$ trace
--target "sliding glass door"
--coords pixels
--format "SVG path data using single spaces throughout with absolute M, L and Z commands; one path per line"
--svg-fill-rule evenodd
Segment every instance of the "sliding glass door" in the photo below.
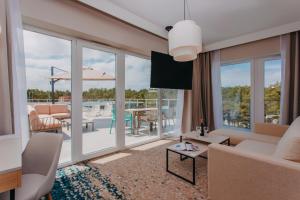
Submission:
M 31 31 L 24 30 L 24 42 L 26 66 L 27 94 L 28 104 L 27 108 L 28 114 L 28 118 L 30 129 L 30 133 L 34 134 L 38 132 L 49 132 L 55 134 L 62 134 L 64 138 L 59 162 L 62 163 L 71 161 L 71 150 L 72 134 L 70 124 L 72 124 L 71 113 L 71 45 L 71 41 L 58 36 L 56 37 Z
M 47 132 L 55 134 L 62 134 L 64 138 L 59 164 L 76 162 L 116 151 L 122 149 L 126 146 L 139 145 L 159 138 L 160 132 L 169 133 L 175 130 L 176 118 L 176 90 L 160 90 L 150 88 L 151 60 L 142 56 L 127 54 L 123 51 L 86 41 L 31 27 L 24 31 L 28 108 L 28 117 L 31 135 L 40 132 Z
M 139 143 L 156 138 L 157 138 L 158 134 L 159 126 L 158 103 L 158 93 L 157 89 L 150 89 L 150 83 L 151 63 L 149 59 L 139 57 L 130 55 L 126 55 L 125 58 L 125 109 L 124 113 L 125 129 L 125 145 L 130 145 Z
M 85 45 L 82 49 L 82 153 L 85 154 L 95 152 L 117 146 L 116 145 L 116 113 L 117 111 L 116 106 L 115 74 L 116 60 L 116 56 L 114 53 L 103 50 L 94 46 Z

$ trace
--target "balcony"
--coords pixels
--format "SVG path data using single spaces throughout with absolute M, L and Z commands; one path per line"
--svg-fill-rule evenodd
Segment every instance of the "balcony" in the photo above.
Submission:
M 82 114 L 82 150 L 83 154 L 87 154 L 117 146 L 116 145 L 116 132 L 115 128 L 116 118 L 115 101 L 111 99 L 86 99 L 83 101 Z M 72 136 L 71 103 L 70 101 L 66 101 L 55 99 L 56 104 L 51 104 L 52 100 L 50 99 L 28 99 L 28 110 L 30 126 L 32 132 L 52 132 L 55 134 L 63 134 L 64 138 L 60 159 L 60 163 L 66 162 L 71 160 L 71 140 Z M 148 140 L 154 139 L 158 137 L 158 99 L 126 99 L 124 116 L 125 122 L 125 137 L 126 145 L 131 145 L 141 143 Z M 176 116 L 175 112 L 176 108 L 176 99 L 162 99 L 162 120 L 163 132 L 166 132 L 174 130 L 176 120 Z M 53 113 L 54 109 L 61 114 L 66 111 L 64 116 Z M 52 108 L 54 106 L 61 106 L 62 111 Z M 45 107 L 49 106 L 49 113 L 45 113 Z M 32 116 L 32 110 L 38 114 Z

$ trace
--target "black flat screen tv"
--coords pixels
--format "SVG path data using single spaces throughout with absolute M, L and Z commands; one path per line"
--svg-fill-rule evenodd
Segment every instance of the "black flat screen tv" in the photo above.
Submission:
M 169 55 L 153 51 L 151 53 L 151 78 L 150 87 L 153 88 L 177 89 L 179 89 L 192 90 L 192 81 L 193 67 L 193 63 L 192 61 L 186 62 L 178 62 L 173 60 L 173 59 L 174 58 Z

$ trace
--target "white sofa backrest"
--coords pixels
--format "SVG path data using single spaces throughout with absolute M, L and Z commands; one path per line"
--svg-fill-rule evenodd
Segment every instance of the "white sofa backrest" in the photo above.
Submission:
M 294 120 L 294 121 L 290 126 L 279 142 L 275 151 L 274 156 L 280 158 L 297 162 L 300 162 L 300 117 L 299 117 Z

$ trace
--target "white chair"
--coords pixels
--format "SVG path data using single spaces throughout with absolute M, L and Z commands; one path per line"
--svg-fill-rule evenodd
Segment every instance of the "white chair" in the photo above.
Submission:
M 16 200 L 38 200 L 42 197 L 47 195 L 48 199 L 51 199 L 51 191 L 55 180 L 55 176 L 57 168 L 63 140 L 63 136 L 51 133 L 38 133 L 33 135 L 27 145 L 25 150 L 22 155 L 22 180 L 21 178 L 22 187 L 16 190 Z

